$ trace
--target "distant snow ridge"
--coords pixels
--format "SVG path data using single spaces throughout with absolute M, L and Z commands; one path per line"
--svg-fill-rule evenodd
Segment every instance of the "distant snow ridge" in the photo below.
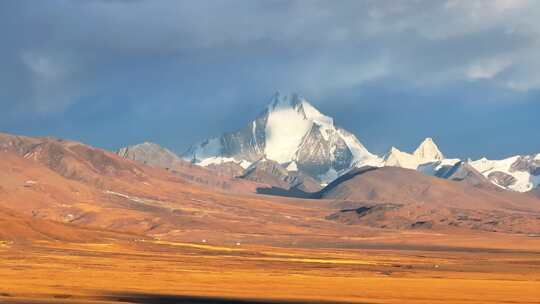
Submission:
M 354 166 L 373 165 L 381 165 L 382 161 L 376 156 L 370 153 L 352 133 L 335 126 L 332 118 L 323 114 L 312 105 L 304 98 L 295 94 L 289 96 L 276 93 L 264 111 L 253 121 L 239 131 L 223 134 L 222 136 L 210 139 L 189 148 L 182 156 L 186 160 L 202 165 L 208 164 L 208 159 L 229 159 L 237 162 L 252 163 L 264 158 L 275 161 L 287 168 L 304 172 L 317 179 L 322 183 L 327 183 Z
M 500 160 L 490 160 L 483 158 L 471 162 L 472 166 L 486 177 L 493 183 L 499 187 L 520 192 L 526 192 L 540 186 L 540 154 L 535 155 L 515 156 Z
M 528 192 L 540 186 L 540 154 L 520 156 L 519 155 L 500 160 L 489 160 L 484 158 L 474 161 L 462 161 L 459 159 L 446 159 L 440 151 L 432 138 L 426 138 L 413 154 L 401 151 L 396 148 L 392 147 L 389 153 L 384 157 L 384 166 L 393 166 L 417 170 L 425 174 L 446 178 L 444 173 L 459 163 L 462 162 L 462 170 L 470 171 L 474 169 L 473 175 L 476 174 L 475 179 L 479 182 L 481 174 L 488 181 L 503 189 L 520 192 Z

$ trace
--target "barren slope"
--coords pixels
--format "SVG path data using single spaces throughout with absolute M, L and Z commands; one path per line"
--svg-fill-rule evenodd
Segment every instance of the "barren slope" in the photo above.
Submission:
M 332 211 L 323 207 L 323 202 L 295 200 L 254 195 L 234 194 L 195 184 L 164 169 L 154 168 L 123 159 L 115 154 L 78 143 L 47 138 L 32 138 L 0 135 L 0 205 L 36 218 L 41 218 L 79 225 L 172 238 L 178 237 L 199 239 L 208 238 L 210 230 L 215 237 L 241 238 L 248 234 L 268 240 L 280 235 L 301 234 L 317 236 L 327 230 L 337 234 L 341 227 L 323 218 Z
M 461 227 L 492 231 L 521 232 L 535 233 L 540 231 L 540 201 L 531 196 L 497 189 L 491 187 L 475 186 L 469 183 L 447 180 L 424 175 L 413 170 L 391 167 L 382 168 L 364 168 L 355 170 L 340 178 L 319 193 L 320 198 L 337 200 L 336 205 L 341 207 L 342 211 L 332 215 L 328 219 L 357 224 L 365 224 L 376 227 L 407 228 Z

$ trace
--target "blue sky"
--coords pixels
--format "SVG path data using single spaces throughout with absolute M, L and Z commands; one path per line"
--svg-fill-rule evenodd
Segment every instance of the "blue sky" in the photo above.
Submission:
M 100 1 L 40 1 L 0 0 L 0 131 L 28 135 L 47 135 L 78 140 L 96 146 L 111 149 L 144 141 L 153 141 L 180 152 L 196 141 L 241 127 L 261 111 L 275 91 L 301 94 L 340 125 L 353 132 L 372 152 L 383 154 L 393 145 L 403 150 L 412 150 L 424 137 L 433 136 L 447 156 L 478 158 L 485 155 L 491 158 L 540 152 L 540 136 L 537 130 L 540 113 L 540 42 L 540 2 L 523 0 L 316 1 L 249 0 L 167 1 L 122 0 Z

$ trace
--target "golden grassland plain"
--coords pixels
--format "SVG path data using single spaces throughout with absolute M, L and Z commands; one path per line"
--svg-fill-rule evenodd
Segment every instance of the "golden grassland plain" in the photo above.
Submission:
M 348 249 L 328 248 L 316 249 L 237 244 L 188 243 L 143 239 L 135 241 L 117 241 L 94 243 L 73 243 L 49 241 L 18 242 L 2 242 L 0 248 L 0 303 L 113 303 L 117 301 L 137 303 L 230 303 L 247 299 L 249 303 L 262 303 L 257 301 L 281 301 L 349 303 L 540 303 L 540 241 L 535 238 L 524 239 L 506 235 L 497 236 L 486 238 L 455 238 L 449 239 L 450 247 L 421 247 L 423 236 L 404 245 L 392 241 L 381 248 Z M 199 296 L 214 299 L 198 302 Z M 217 299 L 237 299 L 222 302 Z M 169 294 L 179 298 L 166 298 Z M 427 236 L 427 243 L 433 243 Z

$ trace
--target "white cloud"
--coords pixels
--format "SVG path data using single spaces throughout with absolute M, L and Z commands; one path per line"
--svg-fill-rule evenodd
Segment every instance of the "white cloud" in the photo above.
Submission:
M 28 100 L 23 100 L 21 106 L 30 104 L 32 106 L 28 109 L 37 113 L 44 114 L 61 111 L 74 102 L 79 95 L 80 85 L 74 76 L 74 72 L 73 65 L 69 63 L 69 58 L 66 54 L 53 56 L 50 52 L 40 51 L 23 51 L 20 56 L 22 63 L 30 73 L 31 93 L 27 96 Z
M 31 70 L 35 77 L 44 80 L 51 81 L 57 79 L 61 79 L 65 77 L 67 73 L 65 67 L 61 64 L 57 62 L 53 62 L 52 58 L 48 57 L 43 54 L 32 52 L 26 51 L 21 54 L 21 58 L 24 64 Z
M 466 72 L 467 77 L 473 80 L 484 79 L 491 79 L 495 77 L 500 73 L 506 68 L 511 65 L 511 62 L 504 61 L 500 60 L 491 60 L 491 61 L 475 64 L 470 67 Z
M 499 11 L 503 11 L 508 10 L 517 9 L 525 7 L 530 4 L 531 1 L 525 0 L 494 0 L 493 3 L 494 7 Z

